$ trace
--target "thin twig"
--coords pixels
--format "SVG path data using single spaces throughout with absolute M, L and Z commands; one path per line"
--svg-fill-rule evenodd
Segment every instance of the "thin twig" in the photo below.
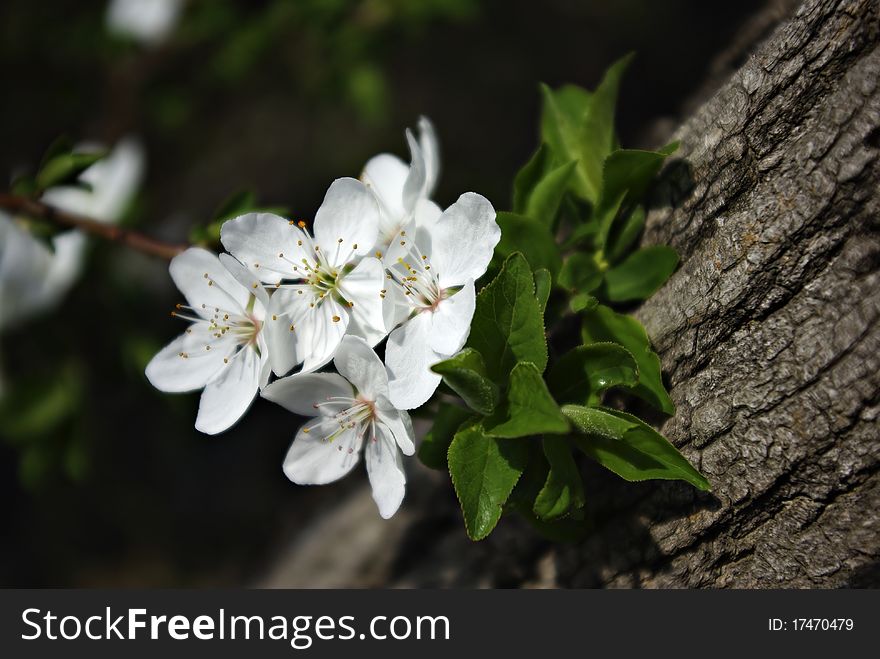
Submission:
M 101 222 L 91 218 L 63 211 L 40 201 L 26 197 L 4 193 L 0 193 L 0 208 L 13 213 L 18 213 L 53 223 L 65 227 L 74 228 L 109 241 L 119 243 L 146 254 L 168 260 L 187 249 L 187 244 L 173 244 L 154 239 L 138 232 Z

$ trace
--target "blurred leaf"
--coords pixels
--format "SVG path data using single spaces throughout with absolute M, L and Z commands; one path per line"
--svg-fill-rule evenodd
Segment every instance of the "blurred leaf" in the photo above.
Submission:
M 575 252 L 565 261 L 561 269 L 558 280 L 560 285 L 564 288 L 581 293 L 588 293 L 596 289 L 601 284 L 603 275 L 593 255 L 583 252 Z
M 485 429 L 493 437 L 515 438 L 548 433 L 566 433 L 569 429 L 568 423 L 548 390 L 541 373 L 535 365 L 529 362 L 520 362 L 511 370 L 505 421 Z
M 530 159 L 519 171 L 514 178 L 513 191 L 513 212 L 520 215 L 525 214 L 531 194 L 537 184 L 543 177 L 549 166 L 550 153 L 547 145 L 542 143 Z
M 465 348 L 454 357 L 432 365 L 431 370 L 443 376 L 444 381 L 460 396 L 469 407 L 484 416 L 492 413 L 499 400 L 499 393 L 498 388 L 492 381 L 485 377 L 486 371 L 482 356 L 472 348 Z
M 590 104 L 590 93 L 574 85 L 567 85 L 553 91 L 545 84 L 540 87 L 543 99 L 541 122 L 541 133 L 543 141 L 550 147 L 558 164 L 578 161 L 571 183 L 573 189 L 584 199 L 592 199 L 595 195 L 581 162 L 583 156 L 581 136 L 584 120 Z
M 605 274 L 602 292 L 607 300 L 617 302 L 643 300 L 649 297 L 665 283 L 678 266 L 678 255 L 673 248 L 663 245 L 657 245 L 643 248 L 631 254 L 619 264 L 609 269 Z
M 514 365 L 520 361 L 534 362 L 540 373 L 547 365 L 547 350 L 542 313 L 535 295 L 534 279 L 528 263 L 522 254 L 514 253 L 507 258 L 499 274 L 478 294 L 468 344 L 483 356 L 488 377 L 495 382 L 506 382 Z
M 622 344 L 635 358 L 639 372 L 639 382 L 631 391 L 665 413 L 671 415 L 675 413 L 675 408 L 662 382 L 660 360 L 656 353 L 652 351 L 648 336 L 641 324 L 635 318 L 615 312 L 607 306 L 599 305 L 595 309 L 584 312 L 582 330 L 584 344 L 591 344 L 599 342 L 612 342 Z
M 543 439 L 543 451 L 551 466 L 545 484 L 534 501 L 534 512 L 541 519 L 549 521 L 562 517 L 571 509 L 582 508 L 585 502 L 583 487 L 580 474 L 572 456 L 568 442 L 564 437 L 548 436 Z
M 555 219 L 564 195 L 577 165 L 577 161 L 571 161 L 550 171 L 541 178 L 534 187 L 528 199 L 525 215 L 538 221 L 551 228 L 555 225 Z
M 638 382 L 638 366 L 632 354 L 621 345 L 613 343 L 595 343 L 584 346 L 578 346 L 561 357 L 550 369 L 547 378 L 547 384 L 555 399 L 561 403 L 576 403 L 584 405 L 598 400 L 602 392 L 613 386 L 634 387 Z
M 431 430 L 426 434 L 418 450 L 418 456 L 423 464 L 434 469 L 447 470 L 447 453 L 455 434 L 466 421 L 474 418 L 472 412 L 465 408 L 457 405 L 441 402 L 437 412 L 433 419 Z
M 547 269 L 555 276 L 559 271 L 561 264 L 559 249 L 548 226 L 531 218 L 507 212 L 501 211 L 497 213 L 496 219 L 501 229 L 501 239 L 496 249 L 496 257 L 505 258 L 516 252 L 522 252 L 532 269 Z
M 470 539 L 481 540 L 491 532 L 500 518 L 504 505 L 526 466 L 528 458 L 528 443 L 494 438 L 488 435 L 477 425 L 458 430 L 449 449 L 448 456 L 449 470 L 457 496 L 460 502 L 466 529 Z
M 573 313 L 580 313 L 581 311 L 593 309 L 598 305 L 598 299 L 591 295 L 584 293 L 578 293 L 571 296 L 569 303 L 569 307 Z
M 711 489 L 709 483 L 666 438 L 636 417 L 616 410 L 568 405 L 563 407 L 563 411 L 582 434 L 573 436 L 576 445 L 589 456 L 626 480 L 635 481 L 654 479 L 683 480 L 704 491 Z
M 643 206 L 638 206 L 620 221 L 614 223 L 606 243 L 605 251 L 607 260 L 612 264 L 616 264 L 625 256 L 627 251 L 639 236 L 645 223 L 645 211 Z
M 77 179 L 82 172 L 104 157 L 107 152 L 97 153 L 67 153 L 54 156 L 41 168 L 36 177 L 36 188 L 41 191 L 56 186 L 73 182 Z
M 616 62 L 608 69 L 599 85 L 593 94 L 582 125 L 580 135 L 580 154 L 579 167 L 587 184 L 587 200 L 595 204 L 603 191 L 603 167 L 608 156 L 616 146 L 616 136 L 614 126 L 614 116 L 620 80 L 633 57 L 632 52 Z
M 10 442 L 20 444 L 42 438 L 70 417 L 77 410 L 79 389 L 75 368 L 63 368 L 58 371 L 56 377 L 19 383 L 0 400 L 0 434 Z

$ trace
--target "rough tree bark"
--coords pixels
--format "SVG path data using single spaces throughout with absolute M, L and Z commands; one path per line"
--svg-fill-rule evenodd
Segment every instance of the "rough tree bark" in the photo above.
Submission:
M 682 255 L 682 266 L 665 287 L 638 311 L 660 353 L 678 411 L 662 430 L 712 481 L 711 496 L 675 483 L 624 485 L 589 465 L 584 472 L 596 526 L 587 540 L 574 547 L 544 543 L 516 520 L 504 521 L 489 540 L 474 545 L 465 539 L 447 480 L 437 475 L 415 473 L 405 513 L 376 534 L 363 530 L 375 516 L 360 514 L 367 492 L 357 492 L 338 514 L 291 550 L 264 583 L 292 585 L 751 587 L 880 586 L 880 353 L 880 7 L 875 0 L 807 0 L 787 17 L 734 75 L 675 134 L 683 145 L 661 188 L 663 204 L 650 213 L 644 242 L 672 244 Z M 319 568 L 328 558 L 326 547 L 340 544 L 359 554 L 357 564 L 334 563 L 330 573 Z

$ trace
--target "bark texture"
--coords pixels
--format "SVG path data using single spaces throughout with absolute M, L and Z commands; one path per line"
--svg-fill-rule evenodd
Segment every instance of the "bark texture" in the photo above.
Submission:
M 504 520 L 488 540 L 475 545 L 466 539 L 447 477 L 422 471 L 413 474 L 406 511 L 372 543 L 357 547 L 358 564 L 335 563 L 334 577 L 321 585 L 617 587 L 827 587 L 880 585 L 880 322 L 880 5 L 874 0 L 808 0 L 792 11 L 732 77 L 675 134 L 683 146 L 668 169 L 643 241 L 672 244 L 682 256 L 682 268 L 638 313 L 660 353 L 678 411 L 662 430 L 712 481 L 711 496 L 675 483 L 624 485 L 598 468 L 587 467 L 584 475 L 596 526 L 587 540 L 575 546 L 550 545 L 515 520 Z M 311 585 L 316 562 L 294 548 L 263 585 Z M 351 525 L 339 524 L 327 544 L 367 535 L 361 529 L 377 516 L 346 513 Z M 370 495 L 364 489 L 352 495 L 354 502 Z M 365 558 L 372 568 L 362 579 Z

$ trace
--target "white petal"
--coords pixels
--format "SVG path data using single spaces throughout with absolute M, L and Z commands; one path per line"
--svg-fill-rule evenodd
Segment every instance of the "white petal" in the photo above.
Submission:
M 195 428 L 205 434 L 215 434 L 225 431 L 237 422 L 250 406 L 259 388 L 261 371 L 260 359 L 252 348 L 246 347 L 236 354 L 212 381 L 207 384 L 201 397 Z
M 446 299 L 441 301 L 433 315 L 432 329 L 429 344 L 437 352 L 444 355 L 453 355 L 461 349 L 468 337 L 475 309 L 475 289 L 473 281 L 469 281 L 457 292 Z
M 413 312 L 414 308 L 409 298 L 400 286 L 389 283 L 383 302 L 383 312 L 384 324 L 389 332 L 408 319 Z
M 410 168 L 396 156 L 386 153 L 374 157 L 368 161 L 361 176 L 361 180 L 375 196 L 379 204 L 380 210 L 380 234 L 385 235 L 393 234 L 405 220 L 406 212 L 403 206 L 403 191 Z
M 425 197 L 429 197 L 433 194 L 440 171 L 440 157 L 438 141 L 432 123 L 425 117 L 421 117 L 418 124 L 419 132 L 419 142 L 425 165 Z
M 495 220 L 495 211 L 490 202 L 480 195 L 473 193 L 464 193 L 453 205 L 446 209 L 438 221 L 427 229 L 431 232 L 431 245 L 430 260 L 443 288 L 462 285 L 469 280 L 476 280 L 486 271 L 495 247 L 500 240 L 501 232 Z
M 372 490 L 372 495 L 382 517 L 388 519 L 397 511 L 404 498 L 406 480 L 400 452 L 390 433 L 382 425 L 377 425 L 377 436 L 373 439 L 368 440 L 365 450 L 365 457 L 368 475 Z
M 339 267 L 352 260 L 352 255 L 360 256 L 368 253 L 376 243 L 379 227 L 379 211 L 375 198 L 360 181 L 352 178 L 340 178 L 333 182 L 327 192 L 323 202 L 316 214 L 314 224 L 315 242 L 320 246 L 331 265 Z
M 241 314 L 246 307 L 250 294 L 229 272 L 221 263 L 217 256 L 205 249 L 192 247 L 172 259 L 169 269 L 171 276 L 179 290 L 183 293 L 189 304 L 201 316 L 208 319 L 214 316 L 216 309 Z
M 414 217 L 416 225 L 420 227 L 427 227 L 437 222 L 442 215 L 442 209 L 434 202 L 428 199 L 420 199 L 416 205 Z
M 384 365 L 370 346 L 361 337 L 346 336 L 339 345 L 334 358 L 334 364 L 340 374 L 352 384 L 365 399 L 375 401 L 379 396 L 388 397 L 388 376 Z
M 420 313 L 392 332 L 387 342 L 385 360 L 389 375 L 389 399 L 397 409 L 413 409 L 425 403 L 433 394 L 440 382 L 441 376 L 431 371 L 430 366 L 444 358 L 429 347 L 432 323 L 432 313 Z
M 331 360 L 345 333 L 349 322 L 349 312 L 329 295 L 313 307 L 309 307 L 304 315 L 296 325 L 295 333 L 297 337 L 297 360 L 303 363 L 302 370 L 306 372 L 316 370 Z
M 406 130 L 406 137 L 411 153 L 411 163 L 403 192 L 403 206 L 408 216 L 412 215 L 415 209 L 418 200 L 426 197 L 425 191 L 426 177 L 426 168 L 421 148 L 413 136 L 410 130 Z
M 183 5 L 182 0 L 112 0 L 106 15 L 107 28 L 112 32 L 132 37 L 146 44 L 154 45 L 164 40 L 173 29 L 177 21 Z
M 358 461 L 362 440 L 358 438 L 358 428 L 346 429 L 330 441 L 324 439 L 339 429 L 339 423 L 333 419 L 323 418 L 317 422 L 311 421 L 298 432 L 285 458 L 283 468 L 285 475 L 292 481 L 300 485 L 325 484 L 339 479 L 348 474 Z
M 386 285 L 385 271 L 380 261 L 372 257 L 366 257 L 349 273 L 342 277 L 339 282 L 339 288 L 343 297 L 352 304 L 350 308 L 352 322 L 348 333 L 363 337 L 371 345 L 375 345 L 387 334 L 383 314 L 384 303 L 380 293 Z
M 353 387 L 340 375 L 333 373 L 302 373 L 279 379 L 264 388 L 261 395 L 265 398 L 280 405 L 291 412 L 303 416 L 318 416 L 320 411 L 314 405 L 324 402 L 331 397 L 340 397 L 351 398 L 354 393 Z
M 149 381 L 158 390 L 171 393 L 191 391 L 203 388 L 224 366 L 224 358 L 230 357 L 235 344 L 231 338 L 224 338 L 221 342 L 217 342 L 205 321 L 190 325 L 189 332 L 180 335 L 154 356 L 147 366 L 145 373 Z M 211 350 L 206 350 L 205 345 L 212 345 Z
M 262 333 L 266 343 L 272 370 L 278 376 L 286 375 L 299 361 L 297 350 L 298 336 L 290 328 L 302 314 L 301 304 L 303 296 L 297 294 L 297 289 L 278 289 L 272 294 L 264 321 Z
M 223 223 L 221 230 L 221 241 L 226 250 L 267 283 L 277 283 L 283 279 L 297 279 L 301 277 L 301 263 L 303 258 L 311 258 L 304 248 L 308 240 L 303 231 L 286 219 L 270 213 L 249 213 Z
M 389 428 L 397 444 L 405 456 L 413 455 L 415 451 L 415 436 L 411 420 L 407 412 L 395 409 L 388 399 L 380 397 L 376 403 L 379 419 L 383 423 Z
M 252 295 L 254 295 L 261 306 L 262 306 L 261 313 L 257 314 L 257 318 L 262 318 L 264 310 L 268 309 L 270 300 L 267 292 L 258 277 L 250 270 L 243 265 L 236 259 L 228 254 L 223 253 L 219 255 L 220 262 L 242 287 Z

